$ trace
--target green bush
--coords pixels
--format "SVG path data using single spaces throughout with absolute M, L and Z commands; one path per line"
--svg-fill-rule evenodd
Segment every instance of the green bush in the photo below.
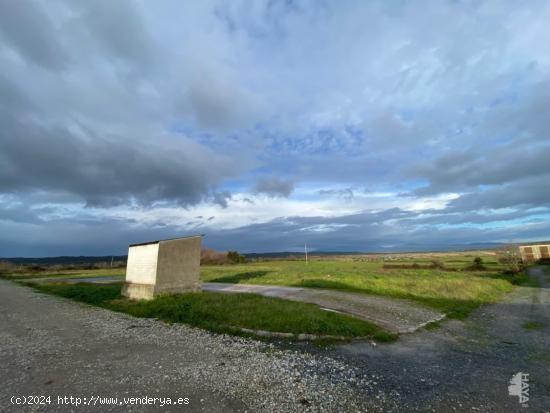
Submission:
M 228 251 L 227 253 L 227 257 L 229 260 L 231 262 L 235 264 L 242 263 L 246 262 L 246 258 L 242 255 L 240 254 L 236 251 Z
M 470 265 L 466 267 L 466 270 L 475 271 L 483 271 L 487 269 L 483 262 L 482 258 L 480 257 L 476 257 Z

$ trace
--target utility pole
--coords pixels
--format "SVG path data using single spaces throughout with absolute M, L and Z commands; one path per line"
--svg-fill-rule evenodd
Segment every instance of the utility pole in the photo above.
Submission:
M 307 265 L 308 263 L 308 256 L 307 247 L 307 243 L 304 244 L 305 250 L 305 261 Z

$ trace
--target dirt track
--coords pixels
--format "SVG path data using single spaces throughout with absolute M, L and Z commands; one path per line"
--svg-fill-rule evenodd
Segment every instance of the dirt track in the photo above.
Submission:
M 232 293 L 252 293 L 272 297 L 276 297 L 289 300 L 316 304 L 323 308 L 345 313 L 374 323 L 393 333 L 406 333 L 413 332 L 430 322 L 440 320 L 445 316 L 443 314 L 410 301 L 366 294 L 323 289 L 240 284 L 212 283 L 203 283 L 203 289 L 209 291 Z

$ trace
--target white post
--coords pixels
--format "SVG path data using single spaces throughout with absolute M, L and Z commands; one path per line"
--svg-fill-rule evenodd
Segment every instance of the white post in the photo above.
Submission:
M 304 244 L 305 250 L 305 261 L 307 265 L 308 263 L 308 256 L 307 247 L 307 243 Z

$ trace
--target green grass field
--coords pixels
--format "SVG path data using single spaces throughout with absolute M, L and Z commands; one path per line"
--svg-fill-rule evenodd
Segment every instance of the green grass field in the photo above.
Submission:
M 310 261 L 307 265 L 302 261 L 274 261 L 227 266 L 205 266 L 200 268 L 203 281 L 218 282 L 278 285 L 302 287 L 326 288 L 366 293 L 401 298 L 410 299 L 445 312 L 450 318 L 463 318 L 480 305 L 496 301 L 506 293 L 512 290 L 514 282 L 523 281 L 523 276 L 517 279 L 502 274 L 500 266 L 495 262 L 486 264 L 488 271 L 450 271 L 434 269 L 383 269 L 383 262 L 352 261 L 332 261 Z M 473 258 L 461 259 L 454 257 L 444 261 L 445 266 L 455 270 L 468 266 Z M 405 261 L 396 261 L 391 264 L 407 263 Z M 413 261 L 422 264 L 422 260 L 417 259 Z
M 513 276 L 502 274 L 502 268 L 493 255 L 480 252 L 474 253 L 426 254 L 411 254 L 382 257 L 364 256 L 343 256 L 314 258 L 306 265 L 305 261 L 289 260 L 277 260 L 234 265 L 214 265 L 201 267 L 202 281 L 211 282 L 262 284 L 335 289 L 409 299 L 444 312 L 451 318 L 463 318 L 480 305 L 497 301 L 513 288 L 513 284 L 529 283 L 530 279 L 525 276 Z M 97 270 L 46 271 L 30 274 L 21 273 L 13 277 L 20 280 L 36 277 L 75 277 L 124 275 L 125 269 L 101 269 Z M 469 269 L 475 256 L 482 256 L 486 271 L 478 271 Z M 424 268 L 384 268 L 385 264 L 410 266 L 415 263 Z M 444 268 L 426 268 L 436 259 Z
M 393 341 L 395 336 L 372 324 L 361 320 L 340 314 L 324 311 L 312 304 L 294 302 L 251 294 L 230 294 L 203 292 L 159 297 L 150 301 L 136 301 L 125 299 L 120 295 L 122 283 L 110 284 L 95 284 L 89 283 L 67 284 L 57 283 L 39 284 L 27 283 L 37 290 L 139 317 L 159 319 L 168 322 L 183 323 L 221 333 L 241 334 L 240 328 L 297 334 L 306 333 L 320 336 L 367 337 L 380 341 Z
M 0 278 L 19 280 L 33 279 L 38 278 L 82 278 L 91 277 L 114 276 L 121 276 L 125 275 L 125 268 L 115 268 L 113 269 L 88 269 L 66 270 L 61 270 L 55 269 L 51 270 L 47 269 L 42 271 L 22 271 L 15 273 L 0 273 Z

